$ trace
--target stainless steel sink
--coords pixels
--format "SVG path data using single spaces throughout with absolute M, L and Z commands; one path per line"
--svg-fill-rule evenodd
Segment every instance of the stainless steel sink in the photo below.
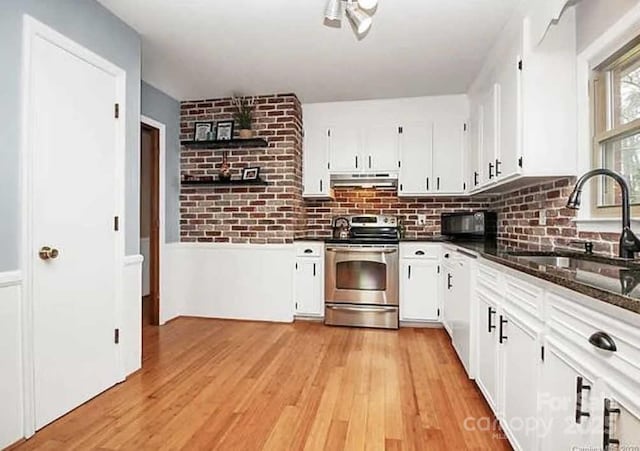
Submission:
M 571 267 L 571 258 L 567 257 L 553 256 L 543 256 L 521 255 L 516 255 L 518 258 L 536 263 L 541 265 L 545 265 L 554 266 L 562 268 L 567 268 Z

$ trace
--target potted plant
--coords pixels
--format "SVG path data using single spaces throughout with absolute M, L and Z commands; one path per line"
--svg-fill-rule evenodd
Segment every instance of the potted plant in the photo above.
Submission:
M 247 139 L 252 137 L 252 131 L 251 127 L 252 123 L 252 113 L 254 109 L 255 101 L 255 97 L 244 97 L 233 95 L 233 103 L 236 107 L 237 110 L 235 116 L 239 126 L 239 137 L 243 139 Z

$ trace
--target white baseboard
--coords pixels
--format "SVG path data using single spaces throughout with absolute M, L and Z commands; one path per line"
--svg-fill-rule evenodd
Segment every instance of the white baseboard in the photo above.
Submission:
M 23 383 L 22 346 L 22 278 L 20 271 L 13 271 L 9 272 L 0 272 L 0 424 L 0 450 L 24 437 L 23 416 Z
M 218 318 L 286 322 L 293 322 L 293 269 L 295 261 L 293 244 L 262 245 L 258 244 L 173 243 L 166 246 L 165 262 L 166 266 L 162 306 L 164 322 L 179 315 Z
M 143 259 L 142 255 L 125 256 L 123 272 L 123 299 L 120 340 L 123 366 L 125 375 L 129 375 L 141 368 L 142 356 L 142 331 L 141 326 L 142 316 L 142 267 Z

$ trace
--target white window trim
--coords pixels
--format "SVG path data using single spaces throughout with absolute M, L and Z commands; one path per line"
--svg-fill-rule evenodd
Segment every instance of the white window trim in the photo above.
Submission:
M 619 20 L 601 35 L 577 56 L 578 147 L 578 175 L 585 173 L 592 168 L 592 140 L 590 122 L 590 114 L 591 104 L 589 96 L 590 77 L 592 70 L 637 36 L 640 25 L 640 3 L 632 8 Z M 585 206 L 578 211 L 578 215 L 574 221 L 579 231 L 596 232 L 620 232 L 620 218 L 591 218 L 591 209 L 586 207 L 586 201 Z M 596 187 L 596 183 L 587 183 L 583 190 L 583 199 L 592 199 L 592 190 Z M 640 218 L 635 218 L 632 222 L 632 228 L 640 231 Z

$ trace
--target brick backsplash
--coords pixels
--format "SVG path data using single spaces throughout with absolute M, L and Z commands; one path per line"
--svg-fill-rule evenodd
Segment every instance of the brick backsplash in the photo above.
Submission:
M 400 198 L 395 191 L 370 189 L 336 189 L 334 200 L 314 200 L 305 202 L 307 224 L 306 229 L 306 235 L 310 237 L 327 237 L 331 235 L 331 218 L 340 215 L 377 214 L 394 215 L 403 220 L 405 227 L 405 237 L 410 238 L 423 238 L 440 235 L 440 213 L 445 212 L 468 210 L 485 209 L 489 206 L 490 198 L 482 197 L 466 198 L 462 197 L 440 198 Z M 427 214 L 427 225 L 418 225 L 418 214 Z
M 228 158 L 234 178 L 239 178 L 244 167 L 260 166 L 260 177 L 268 182 L 269 186 L 250 186 L 223 188 L 182 186 L 180 204 L 181 241 L 187 242 L 282 243 L 292 242 L 295 236 L 301 234 L 305 224 L 302 197 L 302 115 L 300 102 L 294 94 L 256 96 L 253 128 L 255 136 L 265 138 L 269 143 L 267 148 L 256 148 L 228 149 Z M 233 119 L 235 109 L 230 98 L 182 102 L 181 107 L 181 140 L 193 139 L 194 121 L 216 121 Z M 223 150 L 190 150 L 181 148 L 181 175 L 217 175 L 223 158 Z
M 613 233 L 578 232 L 574 222 L 576 211 L 566 207 L 567 200 L 573 188 L 574 178 L 562 178 L 557 180 L 538 184 L 505 193 L 497 197 L 490 203 L 489 208 L 498 212 L 499 224 L 499 238 L 513 246 L 523 249 L 535 249 L 541 246 L 582 248 L 581 244 L 572 244 L 571 241 L 590 241 L 594 243 L 594 252 L 609 255 L 617 255 L 619 234 Z M 539 220 L 539 213 L 543 208 L 546 213 L 546 225 L 540 225 Z
M 265 187 L 237 187 L 231 188 L 181 187 L 180 206 L 181 240 L 190 242 L 287 243 L 302 237 L 328 237 L 331 233 L 331 220 L 334 216 L 366 213 L 395 215 L 404 221 L 407 238 L 422 238 L 438 235 L 440 231 L 440 214 L 444 212 L 481 209 L 497 210 L 499 217 L 499 237 L 510 245 L 525 249 L 534 249 L 540 246 L 579 247 L 569 243 L 573 240 L 586 240 L 594 242 L 594 251 L 602 254 L 617 255 L 619 234 L 578 232 L 573 221 L 576 212 L 565 207 L 566 200 L 572 190 L 573 178 L 562 178 L 521 188 L 496 196 L 481 195 L 472 197 L 422 198 L 399 198 L 394 191 L 370 189 L 336 189 L 334 200 L 302 200 L 302 110 L 299 100 L 292 94 L 257 96 L 253 128 L 256 136 L 265 138 L 269 143 L 267 149 L 229 149 L 228 159 L 235 177 L 239 177 L 243 167 L 260 166 L 261 176 L 270 184 Z M 235 111 L 230 98 L 185 101 L 181 105 L 181 140 L 193 139 L 194 121 L 216 121 L 232 119 Z M 222 150 L 189 150 L 181 148 L 181 175 L 217 175 L 222 159 Z M 546 225 L 539 224 L 538 211 L 546 210 Z M 427 224 L 423 226 L 417 223 L 417 214 L 427 215 Z

